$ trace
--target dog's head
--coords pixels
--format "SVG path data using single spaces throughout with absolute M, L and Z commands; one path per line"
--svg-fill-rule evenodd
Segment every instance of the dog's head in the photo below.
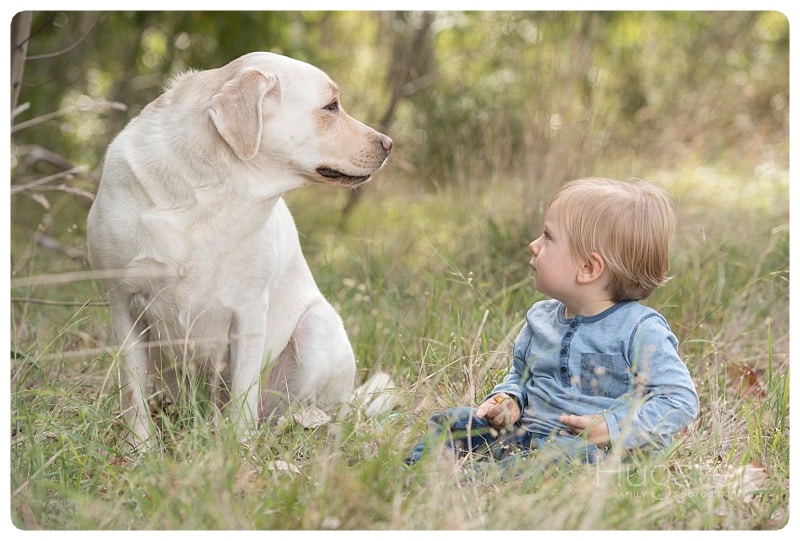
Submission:
M 239 160 L 257 165 L 263 164 L 286 168 L 286 172 L 303 178 L 305 182 L 318 182 L 352 188 L 364 183 L 385 163 L 392 149 L 391 139 L 349 116 L 340 104 L 338 86 L 322 71 L 306 63 L 271 53 L 251 53 L 234 61 L 219 71 L 220 87 L 212 97 L 209 110 L 214 127 Z

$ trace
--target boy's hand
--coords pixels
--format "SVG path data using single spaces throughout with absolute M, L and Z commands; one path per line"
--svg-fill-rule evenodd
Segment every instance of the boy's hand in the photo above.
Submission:
M 513 425 L 521 417 L 521 411 L 519 406 L 515 400 L 505 393 L 500 393 L 493 396 L 488 399 L 478 407 L 476 414 L 478 418 L 486 418 L 491 425 L 497 428 L 504 428 Z
M 582 435 L 596 445 L 607 445 L 610 441 L 607 423 L 602 415 L 582 415 L 560 414 L 559 421 L 565 424 L 569 427 L 571 433 L 575 435 Z M 566 435 L 566 431 L 562 431 L 562 435 Z

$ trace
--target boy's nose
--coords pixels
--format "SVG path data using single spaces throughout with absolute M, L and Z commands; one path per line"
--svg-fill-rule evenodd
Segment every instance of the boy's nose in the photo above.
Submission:
M 538 251 L 537 242 L 538 238 L 537 240 L 532 241 L 529 245 L 530 252 L 535 256 L 536 256 Z

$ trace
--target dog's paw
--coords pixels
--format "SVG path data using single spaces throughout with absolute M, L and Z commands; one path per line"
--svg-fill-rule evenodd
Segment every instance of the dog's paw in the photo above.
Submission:
M 363 409 L 366 416 L 372 418 L 391 412 L 395 404 L 395 385 L 390 375 L 384 372 L 378 372 L 373 375 L 353 392 L 352 403 Z

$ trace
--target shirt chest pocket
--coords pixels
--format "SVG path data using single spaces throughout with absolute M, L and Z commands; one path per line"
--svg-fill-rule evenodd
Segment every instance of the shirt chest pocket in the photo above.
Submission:
M 580 391 L 586 395 L 616 398 L 628 392 L 630 377 L 630 369 L 624 357 L 620 355 L 611 355 L 595 353 L 581 353 Z

